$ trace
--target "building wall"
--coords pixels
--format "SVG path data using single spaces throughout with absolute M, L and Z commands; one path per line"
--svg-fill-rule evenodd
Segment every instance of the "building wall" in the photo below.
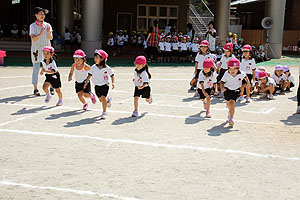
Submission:
M 285 24 L 284 26 L 285 30 L 300 30 L 300 16 L 299 12 L 300 8 L 300 1 L 298 0 L 286 0 L 286 7 Z

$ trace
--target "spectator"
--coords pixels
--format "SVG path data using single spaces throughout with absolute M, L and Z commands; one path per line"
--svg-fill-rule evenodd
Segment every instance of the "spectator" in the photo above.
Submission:
M 12 40 L 16 39 L 17 41 L 18 37 L 18 31 L 17 26 L 18 25 L 14 24 L 11 31 L 11 38 Z
M 191 39 L 191 41 L 193 41 L 195 36 L 195 29 L 194 31 L 193 27 L 191 23 L 188 23 L 187 26 L 187 34 Z
M 21 31 L 22 35 L 22 39 L 26 41 L 30 40 L 29 39 L 29 35 L 28 32 L 27 25 L 24 25 L 23 28 L 22 33 Z
M 207 31 L 205 35 L 206 39 L 209 43 L 209 48 L 211 53 L 212 51 L 212 54 L 215 50 L 216 37 L 217 35 L 216 29 L 214 29 L 214 22 L 212 21 L 210 22 L 209 22 L 208 26 L 209 26 Z
M 2 29 L 2 26 L 0 24 L 0 40 L 3 40 L 3 35 L 4 33 Z
M 159 34 L 158 21 L 156 20 L 153 21 L 153 26 L 149 29 L 148 36 L 146 40 L 147 44 L 147 48 L 148 48 L 150 55 L 151 53 L 151 58 L 150 58 L 152 62 L 155 61 L 153 62 L 157 61 L 158 48 L 159 38 Z
M 165 27 L 165 31 L 164 31 L 166 35 L 169 35 L 171 32 L 172 24 L 170 23 Z
M 64 46 L 65 48 L 65 52 L 70 52 L 71 39 L 71 35 L 69 29 L 67 28 L 65 28 L 64 38 L 64 42 L 65 46 Z

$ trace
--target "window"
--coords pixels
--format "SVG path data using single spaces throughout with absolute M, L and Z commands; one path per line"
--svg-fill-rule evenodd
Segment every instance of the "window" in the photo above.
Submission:
M 172 5 L 150 5 L 140 4 L 138 5 L 137 6 L 137 30 L 140 31 L 147 31 L 153 24 L 153 20 L 158 20 L 159 24 L 159 28 L 160 30 L 164 30 L 167 25 L 170 24 L 177 24 L 178 16 L 178 6 Z
M 19 4 L 20 2 L 20 0 L 12 0 L 12 4 Z

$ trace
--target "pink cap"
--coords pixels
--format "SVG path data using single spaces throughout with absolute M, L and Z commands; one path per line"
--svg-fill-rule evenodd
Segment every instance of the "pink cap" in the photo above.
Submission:
M 197 41 L 199 40 L 198 37 L 195 37 L 194 40 Z
M 186 38 L 187 39 L 191 39 L 191 37 L 187 35 Z
M 51 46 L 49 45 L 44 47 L 43 51 L 47 51 L 53 53 L 54 53 L 54 48 Z
M 203 62 L 203 68 L 211 68 L 215 65 L 214 64 L 213 60 L 212 60 L 208 58 Z
M 229 68 L 230 67 L 239 68 L 240 66 L 240 61 L 236 58 L 231 58 L 228 62 L 227 64 Z
M 277 65 L 275 68 L 275 70 L 283 70 L 283 66 L 281 65 Z
M 134 62 L 134 64 L 141 65 L 148 63 L 147 62 L 146 58 L 143 56 L 140 56 L 136 57 L 136 58 Z
M 286 72 L 290 70 L 289 66 L 283 66 L 283 71 Z
M 258 75 L 259 79 L 262 79 L 268 77 L 267 73 L 264 71 L 260 71 Z
M 209 46 L 209 42 L 207 40 L 203 40 L 202 42 L 201 40 L 200 46 L 207 46 L 208 47 Z
M 248 45 L 244 45 L 242 48 L 242 51 L 252 51 L 252 47 L 251 46 L 247 44 Z
M 86 57 L 86 55 L 84 51 L 80 49 L 79 49 L 75 51 L 73 57 L 74 58 L 82 58 Z
M 96 49 L 94 54 L 98 54 L 100 56 L 106 60 L 104 61 L 107 61 L 108 55 L 105 51 L 100 49 L 101 50 L 98 50 Z
M 186 40 L 186 37 L 184 36 L 183 35 L 182 40 Z
M 225 43 L 224 50 L 225 51 L 231 51 L 233 48 L 233 44 L 231 43 L 227 43 L 226 45 Z

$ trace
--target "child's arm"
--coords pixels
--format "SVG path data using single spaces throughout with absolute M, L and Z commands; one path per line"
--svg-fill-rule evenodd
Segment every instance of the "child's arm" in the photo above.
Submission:
M 256 70 L 255 69 L 251 70 L 253 71 L 253 76 L 252 81 L 254 84 L 255 80 Z
M 248 87 L 249 85 L 250 87 L 250 82 L 248 78 L 248 76 L 245 76 L 244 80 L 246 81 Z
M 217 83 L 215 83 L 214 86 L 215 90 L 214 95 L 218 95 L 219 94 L 218 89 Z
M 224 82 L 221 81 L 220 84 L 220 88 L 222 93 L 223 91 L 223 94 L 226 90 L 224 87 Z
M 92 74 L 88 74 L 87 78 L 83 87 L 83 89 L 85 89 L 90 80 L 92 76 Z
M 195 61 L 195 69 L 194 73 L 196 76 L 197 73 L 198 63 L 199 62 Z
M 112 84 L 112 89 L 116 88 L 115 87 L 115 79 L 114 75 L 111 76 Z
M 139 91 L 140 90 L 148 86 L 149 84 L 146 82 L 144 82 L 142 86 L 138 86 Z
M 41 74 L 42 76 L 45 71 L 43 67 L 42 67 L 40 72 L 40 76 Z
M 72 78 L 74 71 L 74 65 L 72 65 L 72 66 L 69 73 L 68 81 L 71 81 L 72 79 Z

